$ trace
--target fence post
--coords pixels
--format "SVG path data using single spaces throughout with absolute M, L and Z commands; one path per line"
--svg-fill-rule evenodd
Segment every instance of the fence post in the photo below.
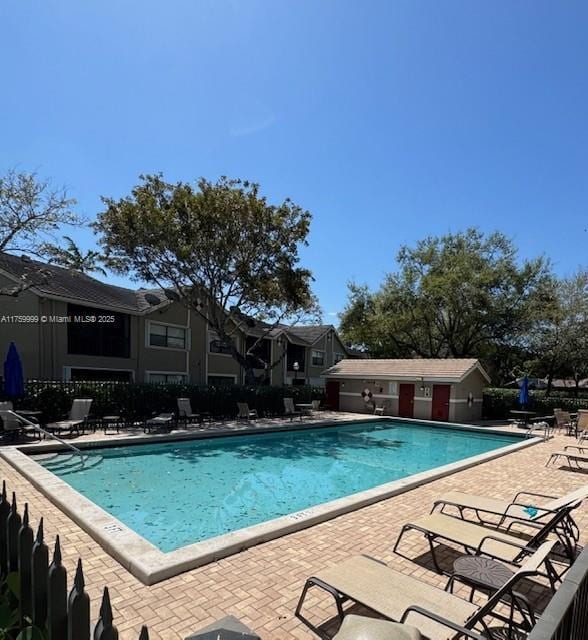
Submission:
M 61 562 L 60 540 L 57 534 L 55 542 L 55 547 L 53 556 L 53 560 L 49 568 L 47 584 L 48 594 L 48 618 L 47 627 L 49 640 L 67 640 L 67 578 L 66 571 Z
M 32 546 L 33 548 L 33 531 L 29 525 L 29 517 L 28 504 L 25 502 L 22 524 L 18 537 L 18 568 L 20 579 L 20 589 L 19 608 L 21 627 L 25 627 L 26 619 L 31 617 L 32 609 L 31 576 Z
M 17 509 L 17 505 L 15 492 L 13 492 L 11 510 L 7 519 L 8 556 L 8 568 L 9 572 L 14 572 L 18 570 L 18 534 L 22 524 L 22 521 Z
M 10 512 L 10 506 L 7 500 L 6 486 L 6 482 L 4 479 L 2 487 L 2 492 L 0 498 L 0 576 L 5 576 L 8 572 L 7 530 L 7 519 Z
M 48 548 L 44 541 L 43 518 L 41 518 L 39 524 L 35 541 L 32 548 L 32 555 L 31 570 L 32 578 L 31 582 L 32 592 L 32 617 L 34 625 L 40 628 L 44 627 L 47 617 L 47 592 L 48 570 Z
M 68 640 L 90 640 L 90 600 L 88 595 L 84 589 L 85 583 L 83 575 L 82 562 L 79 558 L 73 586 L 69 594 L 68 601 Z
M 146 626 L 142 626 L 139 638 L 138 640 L 149 640 L 148 630 Z
M 100 616 L 94 630 L 93 640 L 118 640 L 119 637 L 117 628 L 113 624 L 113 617 L 108 587 L 104 587 L 103 596 L 100 608 Z

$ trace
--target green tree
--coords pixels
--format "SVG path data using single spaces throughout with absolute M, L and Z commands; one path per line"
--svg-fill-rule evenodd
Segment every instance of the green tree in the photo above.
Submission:
M 99 252 L 93 250 L 89 250 L 84 253 L 76 244 L 74 240 L 68 236 L 64 236 L 65 247 L 51 244 L 42 245 L 41 249 L 48 259 L 50 263 L 58 265 L 71 270 L 83 273 L 92 273 L 96 272 L 106 276 L 107 274 L 103 266 L 104 260 L 102 256 Z
M 105 210 L 99 214 L 96 227 L 108 258 L 116 262 L 116 269 L 128 272 L 138 280 L 160 286 L 204 318 L 237 362 L 244 368 L 248 383 L 254 380 L 252 357 L 258 344 L 276 324 L 308 315 L 317 317 L 318 305 L 311 291 L 312 272 L 299 266 L 299 245 L 305 245 L 312 215 L 288 199 L 278 205 L 270 205 L 260 193 L 258 184 L 223 177 L 215 183 L 200 178 L 195 187 L 183 182 L 167 183 L 161 175 L 146 175 L 128 197 L 117 200 L 104 197 Z M 265 321 L 258 340 L 246 351 L 236 339 L 239 329 L 253 325 L 252 316 Z
M 348 304 L 341 317 L 341 329 L 345 339 L 364 347 L 373 354 L 391 357 L 464 357 L 468 356 L 492 358 L 502 349 L 511 349 L 519 346 L 529 326 L 533 305 L 541 301 L 548 294 L 549 264 L 543 257 L 519 262 L 516 249 L 511 240 L 499 232 L 487 236 L 475 228 L 463 232 L 436 237 L 428 237 L 418 242 L 415 247 L 402 246 L 397 255 L 398 270 L 388 275 L 379 289 L 372 293 L 365 287 L 351 286 Z
M 63 225 L 81 225 L 84 221 L 73 209 L 76 200 L 69 198 L 65 189 L 53 187 L 49 180 L 40 179 L 35 173 L 11 170 L 0 178 L 0 253 L 20 253 L 43 257 L 55 232 Z M 0 288 L 0 295 L 17 296 L 24 290 L 34 285 L 47 280 L 50 274 L 29 261 L 25 267 L 25 274 L 19 283 L 12 286 Z
M 571 378 L 576 382 L 575 392 L 577 396 L 579 382 L 588 376 L 588 271 L 582 269 L 568 278 L 554 279 L 551 288 L 551 301 L 537 310 L 535 322 L 530 332 L 528 369 L 541 377 L 545 376 L 547 380 L 547 395 L 551 390 L 553 377 Z

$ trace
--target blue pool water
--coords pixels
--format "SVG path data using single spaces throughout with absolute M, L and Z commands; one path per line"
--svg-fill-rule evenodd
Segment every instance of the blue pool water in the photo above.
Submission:
M 85 468 L 73 463 L 69 453 L 37 460 L 78 491 L 165 552 L 196 542 L 304 509 L 446 464 L 512 444 L 520 440 L 515 436 L 470 432 L 463 430 L 389 421 L 279 432 L 89 450 Z

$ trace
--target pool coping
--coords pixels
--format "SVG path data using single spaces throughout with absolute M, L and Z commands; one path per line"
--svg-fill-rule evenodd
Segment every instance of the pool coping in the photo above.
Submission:
M 144 584 L 151 585 L 184 572 L 239 552 L 249 547 L 283 536 L 405 492 L 437 479 L 542 442 L 542 438 L 521 436 L 518 442 L 381 485 L 296 512 L 219 536 L 184 546 L 170 552 L 164 552 L 35 461 L 26 452 L 40 453 L 67 449 L 61 446 L 13 446 L 0 450 L 0 456 L 30 481 L 33 485 L 94 539 L 127 570 Z M 192 434 L 176 434 L 180 437 L 149 437 L 136 436 L 118 439 L 107 446 L 160 442 L 251 434 L 253 430 L 196 432 Z M 345 425 L 367 421 L 385 422 L 396 417 L 373 418 L 358 416 L 358 420 L 334 421 L 281 425 L 253 431 L 259 433 Z M 401 419 L 405 421 L 463 430 L 513 436 L 513 432 L 470 425 L 420 420 Z M 95 448 L 98 443 L 86 442 L 84 448 Z

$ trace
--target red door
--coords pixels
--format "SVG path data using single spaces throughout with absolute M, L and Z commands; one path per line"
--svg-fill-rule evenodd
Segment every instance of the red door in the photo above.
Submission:
M 439 421 L 449 421 L 449 410 L 450 386 L 447 385 L 433 384 L 432 411 L 431 419 Z
M 326 403 L 329 408 L 333 410 L 339 410 L 339 398 L 340 384 L 338 381 L 334 381 L 328 380 L 326 384 Z
M 412 418 L 414 414 L 414 399 L 415 389 L 414 384 L 399 384 L 399 416 L 402 417 Z

